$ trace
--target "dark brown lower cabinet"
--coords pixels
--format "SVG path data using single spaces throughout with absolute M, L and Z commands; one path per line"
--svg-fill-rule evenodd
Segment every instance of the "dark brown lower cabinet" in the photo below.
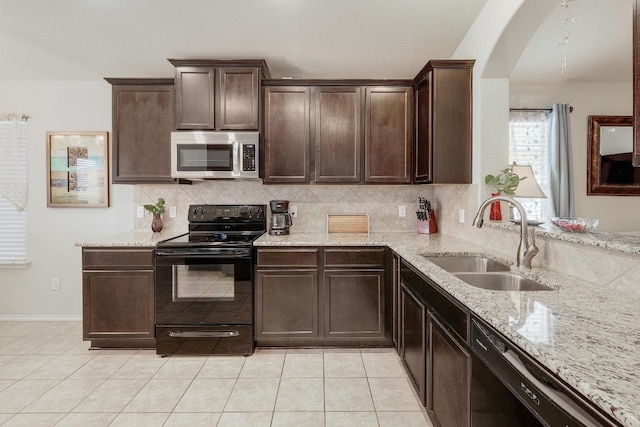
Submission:
M 421 401 L 424 405 L 426 401 L 426 362 L 427 352 L 426 308 L 406 287 L 402 286 L 400 296 L 400 313 L 399 352 L 401 360 L 415 389 Z
M 347 340 L 355 342 L 351 339 L 364 337 L 373 338 L 385 338 L 385 321 L 384 270 L 325 270 L 324 277 L 324 340 Z
M 264 247 L 257 250 L 257 268 L 255 278 L 255 333 L 257 345 L 280 346 L 308 345 L 312 346 L 331 345 L 340 346 L 391 345 L 391 323 L 390 290 L 386 285 L 386 248 L 284 248 Z
M 304 340 L 305 344 L 311 344 L 318 339 L 318 298 L 317 271 L 281 270 L 279 271 L 258 271 L 255 277 L 255 293 L 256 302 L 255 306 L 256 322 L 255 336 L 258 342 L 267 342 L 271 340 L 294 343 L 298 341 Z
M 138 348 L 155 348 L 154 274 L 153 265 L 153 248 L 83 248 L 83 339 L 91 341 L 91 347 Z
M 391 271 L 387 272 L 387 276 L 390 280 L 392 289 L 392 338 L 395 347 L 398 351 L 400 342 L 400 320 L 401 304 L 400 275 L 400 271 L 401 259 L 396 253 L 392 253 L 391 258 L 392 258 L 391 265 Z
M 429 354 L 427 364 L 428 368 L 427 379 L 428 377 L 427 410 L 435 425 L 464 427 L 470 425 L 470 416 L 471 356 L 468 350 L 451 335 L 433 314 L 429 312 L 428 317 Z

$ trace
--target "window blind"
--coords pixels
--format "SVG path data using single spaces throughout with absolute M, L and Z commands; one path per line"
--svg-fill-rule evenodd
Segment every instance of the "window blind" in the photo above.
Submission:
M 0 114 L 0 267 L 18 267 L 27 265 L 27 217 L 26 212 L 27 186 L 27 115 Z
M 531 165 L 538 183 L 545 194 L 550 195 L 549 185 L 550 179 L 548 167 L 548 126 L 547 122 L 549 113 L 544 110 L 523 111 L 511 110 L 509 124 L 509 164 L 515 162 L 520 165 Z M 544 221 L 548 218 L 549 203 L 548 199 L 538 198 L 518 198 L 525 209 L 528 218 Z
M 18 209 L 4 197 L 0 197 L 0 266 L 12 266 L 25 265 L 27 261 L 26 226 L 26 211 Z

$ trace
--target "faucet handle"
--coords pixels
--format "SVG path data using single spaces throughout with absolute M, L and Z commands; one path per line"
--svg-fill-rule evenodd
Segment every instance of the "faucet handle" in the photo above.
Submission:
M 531 226 L 529 226 L 528 229 L 530 240 L 530 244 L 531 246 L 535 246 L 535 228 Z

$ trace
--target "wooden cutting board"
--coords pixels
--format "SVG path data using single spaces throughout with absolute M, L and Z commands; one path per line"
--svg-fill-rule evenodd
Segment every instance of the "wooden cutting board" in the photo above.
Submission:
M 359 215 L 337 215 L 327 214 L 327 233 L 344 233 L 367 234 L 369 233 L 369 218 L 367 214 Z

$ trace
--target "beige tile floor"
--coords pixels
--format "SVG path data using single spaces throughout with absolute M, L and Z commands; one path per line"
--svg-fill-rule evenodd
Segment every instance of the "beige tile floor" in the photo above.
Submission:
M 81 322 L 0 322 L 0 426 L 220 426 L 276 427 L 357 426 L 431 426 L 393 349 L 307 349 L 291 350 L 259 349 L 252 357 L 160 357 L 150 350 L 88 350 L 88 343 L 82 341 Z

